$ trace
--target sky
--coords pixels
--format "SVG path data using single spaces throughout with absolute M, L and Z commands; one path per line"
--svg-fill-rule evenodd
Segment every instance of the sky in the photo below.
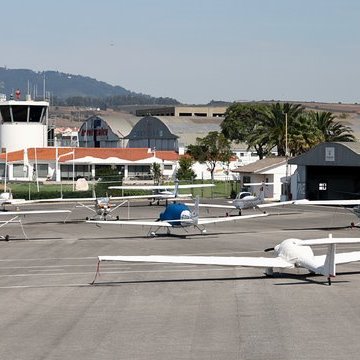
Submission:
M 307 101 L 352 103 L 360 101 L 360 1 L 356 0 L 100 0 L 63 0 L 59 1 L 43 0 L 19 0 L 2 2 L 0 25 L 2 29 L 0 59 L 0 65 L 13 69 L 30 69 L 36 71 L 54 70 L 66 73 L 86 76 L 137 92 L 159 97 L 172 97 L 185 104 L 205 104 L 212 100 L 230 101 L 257 100 Z

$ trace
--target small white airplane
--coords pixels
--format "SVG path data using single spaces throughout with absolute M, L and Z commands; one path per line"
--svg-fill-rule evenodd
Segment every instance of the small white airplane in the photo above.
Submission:
M 195 203 L 195 207 L 194 211 L 191 211 L 188 206 L 183 203 L 174 203 L 167 206 L 156 221 L 133 221 L 129 220 L 119 221 L 87 221 L 88 223 L 103 224 L 121 225 L 146 226 L 150 227 L 148 234 L 148 236 L 156 236 L 159 229 L 163 228 L 167 228 L 167 234 L 170 234 L 170 228 L 183 228 L 186 230 L 187 227 L 192 226 L 196 227 L 202 234 L 206 234 L 205 224 L 216 223 L 239 220 L 243 220 L 256 217 L 267 216 L 267 214 L 260 214 L 254 215 L 208 218 L 199 218 L 199 197 L 197 197 Z M 157 228 L 154 231 L 153 228 Z
M 274 184 L 272 183 L 266 183 L 247 183 L 243 185 L 252 186 L 260 185 L 259 194 L 257 196 L 247 191 L 245 191 L 238 193 L 235 199 L 231 201 L 229 201 L 229 205 L 215 204 L 201 204 L 200 206 L 204 207 L 213 208 L 217 208 L 230 209 L 231 211 L 235 210 L 239 210 L 239 216 L 242 216 L 242 209 L 259 209 L 262 207 L 259 205 L 263 204 L 267 207 L 270 206 L 277 206 L 281 203 L 274 203 L 264 204 L 265 195 L 265 186 Z M 192 206 L 195 204 L 186 203 L 186 205 Z
M 304 268 L 308 270 L 312 273 L 319 274 L 327 277 L 328 283 L 331 286 L 331 279 L 336 276 L 336 265 L 360 261 L 360 251 L 340 253 L 336 253 L 336 244 L 360 244 L 360 238 L 332 238 L 331 234 L 328 238 L 304 240 L 296 239 L 288 239 L 273 247 L 264 251 L 274 251 L 276 257 L 228 257 L 206 256 L 160 256 L 156 255 L 144 256 L 98 256 L 98 263 L 97 270 L 93 284 L 99 272 L 100 263 L 106 261 L 140 262 L 163 263 L 191 264 L 200 265 L 239 266 L 248 267 L 266 268 L 266 275 L 274 275 L 274 269 L 283 270 L 297 268 Z M 327 244 L 327 251 L 325 255 L 314 255 L 311 246 L 323 246 Z
M 21 203 L 25 201 L 25 199 L 15 199 L 13 198 L 13 194 L 10 192 L 3 192 L 1 193 L 0 194 L 0 207 L 1 205 L 4 211 L 5 209 L 5 205 L 15 205 Z
M 131 200 L 140 199 L 147 199 L 150 197 L 147 195 L 140 195 L 117 197 L 106 196 L 102 197 L 97 197 L 95 193 L 93 193 L 93 197 L 85 198 L 57 198 L 37 199 L 33 200 L 17 199 L 12 199 L 12 201 L 7 201 L 2 205 L 8 204 L 20 206 L 36 204 L 66 203 L 75 203 L 74 207 L 71 210 L 78 206 L 83 207 L 96 214 L 94 219 L 106 220 L 112 217 L 112 215 L 118 208 L 122 206 L 126 203 Z M 114 201 L 122 201 L 118 204 L 114 204 Z M 93 205 L 88 204 L 86 203 L 93 202 Z M 89 220 L 88 216 L 85 220 Z M 2 204 L 0 200 L 0 205 Z M 118 216 L 115 217 L 118 219 Z
M 147 198 L 151 199 L 150 206 L 156 201 L 159 206 L 160 200 L 165 200 L 177 198 L 191 198 L 193 194 L 179 194 L 179 190 L 182 189 L 203 188 L 208 187 L 214 187 L 216 184 L 179 184 L 179 182 L 176 178 L 174 185 L 132 185 L 114 186 L 110 186 L 109 189 L 126 190 L 138 190 L 151 191 L 154 193 L 151 195 L 147 195 Z M 145 196 L 141 196 L 144 198 Z
M 28 238 L 24 230 L 21 220 L 19 220 L 20 215 L 21 216 L 35 215 L 42 214 L 46 215 L 53 214 L 67 214 L 71 213 L 71 210 L 31 210 L 27 211 L 6 211 L 0 212 L 0 217 L 3 216 L 11 216 L 11 218 L 7 220 L 1 221 L 0 222 L 0 228 L 12 223 L 19 223 L 21 227 L 23 233 L 26 239 Z M 9 241 L 9 235 L 4 235 L 6 236 L 0 236 L 0 239 L 2 239 L 6 241 Z M 66 220 L 65 218 L 64 222 L 64 224 Z

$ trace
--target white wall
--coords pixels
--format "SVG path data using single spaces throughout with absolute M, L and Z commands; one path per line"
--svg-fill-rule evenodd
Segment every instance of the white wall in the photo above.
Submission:
M 3 123 L 0 127 L 0 148 L 6 148 L 7 152 L 21 150 L 25 148 L 47 147 L 48 136 L 47 135 L 47 126 L 37 123 Z

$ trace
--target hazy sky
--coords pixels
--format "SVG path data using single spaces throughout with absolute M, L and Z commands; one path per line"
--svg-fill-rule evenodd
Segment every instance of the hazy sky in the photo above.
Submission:
M 156 96 L 172 97 L 184 103 L 206 103 L 213 99 L 226 101 L 274 99 L 337 102 L 360 102 L 360 0 L 97 0 L 18 0 L 14 1 L 3 1 L 1 5 L 1 66 L 12 68 L 25 68 L 37 71 L 52 70 L 87 76 L 134 91 Z

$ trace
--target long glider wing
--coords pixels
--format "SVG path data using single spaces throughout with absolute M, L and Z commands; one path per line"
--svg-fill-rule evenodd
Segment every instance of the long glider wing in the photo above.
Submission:
M 31 210 L 27 211 L 10 211 L 0 212 L 0 216 L 4 216 L 11 215 L 9 216 L 18 215 L 23 215 L 42 214 L 61 213 L 69 213 L 72 211 L 70 210 Z
M 98 256 L 98 262 L 109 261 L 140 262 L 167 263 L 187 264 L 204 265 L 234 266 L 255 267 L 265 268 L 269 267 L 282 268 L 292 268 L 295 266 L 279 257 L 274 258 L 258 257 L 231 257 L 199 256 L 165 256 L 151 255 L 149 256 Z

